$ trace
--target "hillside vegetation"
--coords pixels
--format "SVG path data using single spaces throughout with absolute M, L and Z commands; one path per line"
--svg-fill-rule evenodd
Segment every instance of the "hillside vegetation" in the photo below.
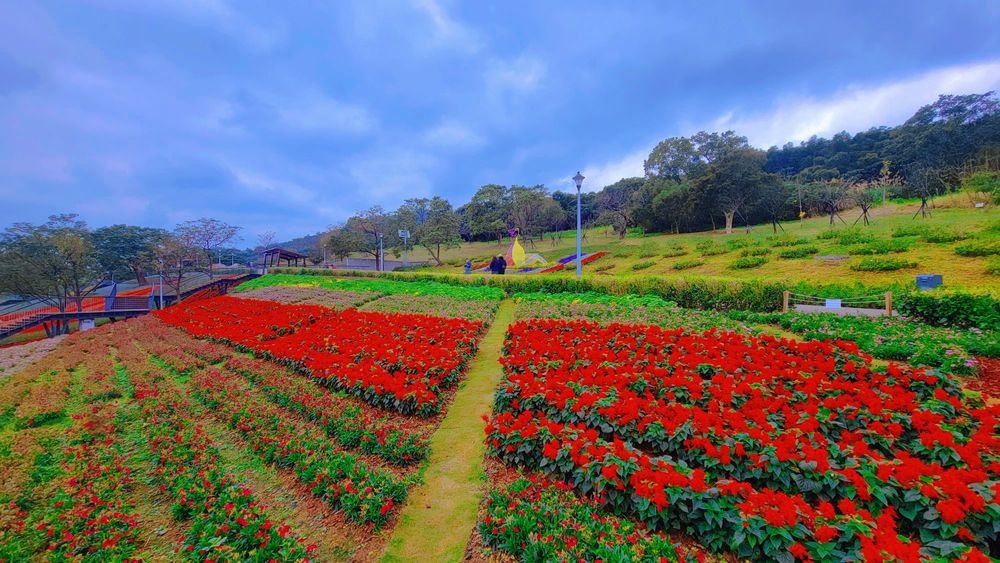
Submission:
M 861 212 L 848 209 L 841 214 L 846 224 L 839 221 L 832 228 L 826 216 L 783 222 L 776 235 L 769 224 L 757 225 L 727 235 L 717 231 L 674 235 L 662 234 L 645 236 L 635 231 L 622 240 L 609 228 L 588 228 L 583 252 L 605 251 L 610 254 L 584 268 L 585 275 L 614 276 L 651 275 L 677 275 L 739 279 L 777 279 L 796 281 L 860 283 L 879 286 L 896 283 L 913 283 L 916 274 L 941 273 L 948 287 L 972 289 L 996 289 L 1000 285 L 997 264 L 1000 247 L 1000 213 L 994 208 L 973 208 L 966 197 L 957 195 L 937 199 L 930 218 L 912 217 L 919 209 L 919 201 L 897 201 L 873 210 L 871 226 L 851 225 Z M 507 250 L 508 238 L 501 247 L 494 242 L 467 243 L 444 251 L 444 265 L 420 271 L 458 273 L 467 257 L 478 263 Z M 543 239 L 525 243 L 527 253 L 537 252 L 550 261 L 575 253 L 574 231 L 564 231 Z M 885 271 L 856 270 L 864 264 L 903 264 L 901 269 Z M 734 266 L 742 258 L 744 263 L 760 265 L 744 268 Z M 424 259 L 421 249 L 414 250 L 413 260 Z M 543 275 L 573 275 L 572 267 L 563 272 Z

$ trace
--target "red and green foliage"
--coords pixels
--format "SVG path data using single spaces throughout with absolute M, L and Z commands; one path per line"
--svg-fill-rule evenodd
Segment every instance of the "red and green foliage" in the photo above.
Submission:
M 511 554 L 520 560 L 531 561 L 680 561 L 692 559 L 680 548 L 674 545 L 664 533 L 648 531 L 626 519 L 604 514 L 597 499 L 591 498 L 582 499 L 571 492 L 572 486 L 561 483 L 532 482 L 523 478 L 501 491 L 494 491 L 485 501 L 486 515 L 478 527 L 486 544 Z
M 191 381 L 193 393 L 209 407 L 215 415 L 247 438 L 254 452 L 268 463 L 292 469 L 300 481 L 306 485 L 314 495 L 319 496 L 357 522 L 373 524 L 378 527 L 387 522 L 394 508 L 405 499 L 407 487 L 406 483 L 383 471 L 370 468 L 350 453 L 337 450 L 323 433 L 313 426 L 297 420 L 288 412 L 261 398 L 236 375 L 212 368 L 196 372 Z
M 613 512 L 631 514 L 656 529 L 687 531 L 714 551 L 731 551 L 742 557 L 840 559 L 862 556 L 873 561 L 880 552 L 898 556 L 952 556 L 996 542 L 1000 517 L 1000 440 L 997 436 L 998 409 L 964 403 L 955 381 L 935 373 L 890 365 L 883 373 L 870 370 L 870 359 L 849 342 L 798 342 L 712 331 L 700 335 L 648 326 L 612 325 L 605 327 L 586 322 L 536 321 L 511 325 L 502 362 L 508 377 L 497 392 L 495 414 L 488 427 L 488 445 L 493 454 L 511 463 L 538 468 L 572 484 L 579 492 L 598 495 Z
M 309 305 L 283 305 L 266 301 L 218 297 L 166 309 L 156 314 L 165 322 L 182 328 L 193 335 L 221 340 L 283 361 L 310 374 L 320 383 L 358 396 L 371 404 L 403 412 L 430 415 L 439 411 L 442 390 L 455 384 L 476 349 L 476 338 L 484 327 L 482 322 L 414 314 L 384 314 L 351 310 L 341 311 Z

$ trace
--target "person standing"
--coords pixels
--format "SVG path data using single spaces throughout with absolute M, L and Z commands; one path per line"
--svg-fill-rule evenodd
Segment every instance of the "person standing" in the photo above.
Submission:
M 472 268 L 472 264 L 473 266 L 471 259 L 467 259 L 465 262 L 464 267 L 464 274 L 467 275 L 471 274 Z
M 505 274 L 507 263 L 504 257 L 499 255 L 498 260 L 498 270 L 500 275 L 501 275 Z
M 489 267 L 491 274 L 499 274 L 499 267 L 498 256 L 494 256 L 491 260 Z

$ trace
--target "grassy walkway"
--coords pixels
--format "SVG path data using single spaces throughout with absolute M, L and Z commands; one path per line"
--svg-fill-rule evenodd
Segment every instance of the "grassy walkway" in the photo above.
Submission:
M 513 302 L 506 300 L 501 303 L 493 323 L 483 340 L 462 387 L 457 393 L 445 419 L 431 441 L 432 450 L 424 476 L 424 483 L 411 492 L 383 561 L 459 561 L 463 557 L 468 539 L 475 524 L 484 482 L 482 463 L 485 452 L 483 415 L 488 413 L 492 405 L 495 389 L 502 375 L 498 360 L 507 328 L 513 317 Z

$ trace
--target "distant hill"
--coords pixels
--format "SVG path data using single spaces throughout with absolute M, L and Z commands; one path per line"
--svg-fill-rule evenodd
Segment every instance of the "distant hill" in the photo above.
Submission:
M 322 233 L 314 234 L 296 238 L 285 242 L 276 243 L 274 246 L 309 255 L 315 254 L 317 250 L 317 246 Z

